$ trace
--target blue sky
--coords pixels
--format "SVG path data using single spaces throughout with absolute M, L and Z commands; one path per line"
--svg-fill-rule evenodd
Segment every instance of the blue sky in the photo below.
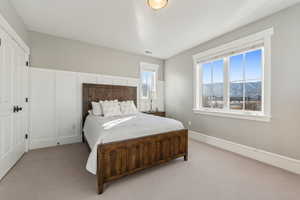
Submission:
M 261 79 L 262 71 L 261 72 L 262 60 L 262 50 L 260 49 L 258 50 L 252 51 L 245 54 L 245 68 L 246 80 Z M 211 63 L 204 64 L 203 67 L 203 82 L 204 84 L 211 83 L 211 74 L 213 71 L 213 81 L 214 83 L 223 82 L 223 64 L 224 66 L 223 60 L 218 60 Z M 230 57 L 229 62 L 230 65 L 229 70 L 230 81 L 238 81 L 243 80 L 243 56 L 242 54 Z
M 208 63 L 203 65 L 203 72 L 202 70 L 203 76 L 203 80 L 204 84 L 209 83 L 211 83 L 211 74 L 213 71 L 213 82 L 215 83 L 219 82 L 223 82 L 223 68 L 224 64 L 223 60 L 218 60 L 211 63 Z
M 148 71 L 143 71 L 142 76 L 142 82 L 145 83 L 150 83 L 152 81 L 154 74 L 154 72 Z

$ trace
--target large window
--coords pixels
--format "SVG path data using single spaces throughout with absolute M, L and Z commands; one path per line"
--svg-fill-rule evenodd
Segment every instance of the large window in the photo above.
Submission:
M 201 114 L 207 114 L 265 121 L 269 121 L 270 117 L 270 36 L 273 30 L 268 30 L 248 37 L 194 56 L 195 90 L 194 111 Z
M 140 72 L 140 76 L 141 84 L 140 89 L 141 87 L 141 98 L 144 99 L 155 99 L 157 95 L 157 76 L 158 68 L 159 66 L 157 65 L 145 63 L 141 63 Z

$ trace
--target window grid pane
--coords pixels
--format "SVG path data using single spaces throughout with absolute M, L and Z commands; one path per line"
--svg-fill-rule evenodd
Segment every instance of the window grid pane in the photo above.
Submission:
M 212 63 L 213 67 L 213 71 L 212 75 L 213 83 L 212 87 L 213 92 L 212 101 L 212 108 L 215 108 L 222 109 L 224 105 L 224 60 L 222 59 L 223 60 L 218 60 Z
M 156 81 L 155 83 L 156 76 L 154 71 L 142 71 L 141 76 L 141 83 L 142 81 L 141 92 L 142 98 L 147 98 L 145 99 L 153 98 L 155 97 L 156 87 Z
M 257 50 L 251 51 L 238 55 L 230 57 L 230 70 L 229 74 L 230 78 L 230 95 L 229 99 L 230 105 L 230 109 L 237 110 L 262 111 L 262 87 L 261 83 L 262 83 L 261 79 L 262 73 L 262 48 Z M 240 77 L 242 68 L 243 80 L 236 80 Z
M 224 60 L 222 59 L 223 60 L 219 60 L 208 63 L 202 65 L 202 107 L 209 108 L 217 108 L 222 109 L 224 105 Z
M 229 104 L 229 108 L 233 110 L 244 110 L 244 76 L 245 78 L 244 69 L 244 54 L 239 54 L 237 55 L 231 56 L 229 59 L 229 69 L 230 83 Z
M 202 80 L 203 88 L 202 101 L 203 107 L 209 108 L 211 107 L 211 103 L 212 87 L 212 67 L 211 63 L 207 63 L 202 66 Z
M 250 52 L 245 53 L 245 70 L 246 74 L 245 81 L 245 110 L 254 111 L 262 111 L 262 49 L 258 49 Z
M 262 89 L 261 80 L 257 80 L 255 81 L 247 81 L 245 84 L 245 89 L 246 87 L 245 94 L 245 110 L 256 111 L 262 111 L 262 95 L 261 87 Z

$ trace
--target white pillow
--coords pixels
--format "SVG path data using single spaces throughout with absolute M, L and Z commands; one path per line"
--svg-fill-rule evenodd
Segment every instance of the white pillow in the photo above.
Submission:
M 99 102 L 91 102 L 92 106 L 92 111 L 94 115 L 102 115 L 103 114 L 102 111 L 101 107 Z
M 115 101 L 100 101 L 100 104 L 102 108 L 103 113 L 105 117 L 112 116 L 120 115 L 122 114 L 120 110 L 120 106 L 118 100 L 113 100 Z
M 138 112 L 136 107 L 133 101 L 122 101 L 124 102 L 120 102 L 120 107 L 122 114 L 136 114 Z

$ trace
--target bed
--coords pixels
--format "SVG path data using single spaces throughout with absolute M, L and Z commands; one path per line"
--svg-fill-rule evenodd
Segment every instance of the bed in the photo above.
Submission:
M 83 84 L 83 105 L 82 110 L 84 126 L 83 131 L 83 141 L 87 143 L 91 151 L 87 162 L 86 169 L 97 176 L 97 185 L 99 194 L 103 193 L 104 184 L 139 171 L 164 163 L 182 156 L 186 162 L 188 158 L 188 132 L 181 123 L 176 120 L 140 113 L 128 115 L 105 117 L 94 116 L 88 112 L 91 108 L 91 101 L 108 100 L 114 100 L 125 101 L 132 100 L 137 106 L 137 87 L 108 85 L 90 84 Z

